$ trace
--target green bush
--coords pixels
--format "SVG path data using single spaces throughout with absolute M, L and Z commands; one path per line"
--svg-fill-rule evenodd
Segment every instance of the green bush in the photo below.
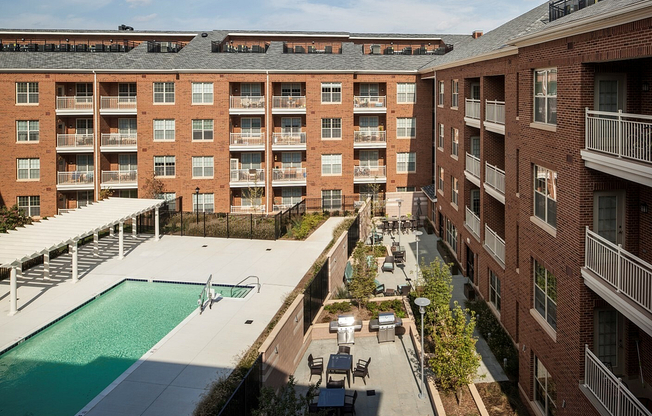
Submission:
M 325 219 L 323 215 L 319 213 L 314 213 L 307 215 L 303 216 L 301 220 L 295 223 L 292 228 L 291 235 L 296 239 L 303 240 Z
M 374 302 L 367 302 L 366 307 L 372 314 L 377 313 L 378 309 L 378 303 Z
M 347 312 L 350 312 L 352 307 L 350 303 L 348 302 L 337 302 L 332 304 L 324 306 L 324 309 L 331 313 L 335 314 Z

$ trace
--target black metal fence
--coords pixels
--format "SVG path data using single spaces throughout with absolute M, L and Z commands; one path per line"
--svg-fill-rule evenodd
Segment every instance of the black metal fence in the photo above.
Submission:
M 551 22 L 562 17 L 596 3 L 601 0 L 554 0 L 549 2 L 549 21 Z
M 329 292 L 329 262 L 328 257 L 308 286 L 306 286 L 304 293 L 304 334 L 307 332 L 320 309 L 325 299 Z
M 253 410 L 257 409 L 259 405 L 259 397 L 261 392 L 262 382 L 262 354 L 260 354 L 239 385 L 218 414 L 218 416 L 250 416 Z
M 280 237 L 286 234 L 288 230 L 293 224 L 298 222 L 305 215 L 306 211 L 306 203 L 305 199 L 300 202 L 289 208 L 284 211 L 280 212 L 277 217 L 278 220 L 275 223 L 276 235 Z
M 360 197 L 354 196 L 343 196 L 336 198 L 328 198 L 324 197 L 318 198 L 305 198 L 306 204 L 306 208 L 308 212 L 314 212 L 319 211 L 324 212 L 328 212 L 332 215 L 336 216 L 343 215 L 347 215 L 353 212 L 362 205 L 363 201 L 360 201 Z
M 347 246 L 348 246 L 347 256 L 350 257 L 356 245 L 360 238 L 360 217 L 358 214 L 355 219 L 351 225 L 348 230 L 348 242 Z

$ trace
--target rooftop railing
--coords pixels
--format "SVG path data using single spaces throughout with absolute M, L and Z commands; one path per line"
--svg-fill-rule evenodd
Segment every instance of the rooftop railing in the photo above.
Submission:
M 549 21 L 551 22 L 574 12 L 601 1 L 602 0 L 554 0 L 549 2 Z
M 12 42 L 6 41 L 0 43 L 0 52 L 91 52 L 95 53 L 100 52 L 127 52 L 139 45 L 134 42 L 122 42 L 118 43 L 110 42 L 92 42 L 89 40 L 85 42 L 64 42 L 63 39 L 57 43 L 53 43 L 52 40 L 38 39 L 17 40 Z

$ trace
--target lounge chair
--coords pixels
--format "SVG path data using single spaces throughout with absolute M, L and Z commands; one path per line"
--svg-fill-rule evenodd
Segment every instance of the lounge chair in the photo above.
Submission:
M 373 294 L 377 295 L 384 294 L 385 290 L 385 285 L 383 284 L 376 286 L 375 293 Z
M 386 256 L 383 262 L 382 269 L 383 272 L 387 271 L 393 273 L 394 269 L 394 260 L 395 260 L 394 256 Z

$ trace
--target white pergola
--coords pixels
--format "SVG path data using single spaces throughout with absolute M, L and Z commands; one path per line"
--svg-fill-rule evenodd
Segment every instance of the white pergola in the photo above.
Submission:
M 166 201 L 156 199 L 110 198 L 99 202 L 16 229 L 0 235 L 0 267 L 10 268 L 10 315 L 17 313 L 17 277 L 22 271 L 22 262 L 44 255 L 44 279 L 49 280 L 49 252 L 59 248 L 68 245 L 72 256 L 72 283 L 78 282 L 78 250 L 77 243 L 80 239 L 93 235 L 94 239 L 94 256 L 99 256 L 99 232 L 108 228 L 112 236 L 115 225 L 119 225 L 119 259 L 124 258 L 124 222 L 132 219 L 132 234 L 136 236 L 136 216 L 155 209 L 155 240 L 159 241 L 159 208 Z

